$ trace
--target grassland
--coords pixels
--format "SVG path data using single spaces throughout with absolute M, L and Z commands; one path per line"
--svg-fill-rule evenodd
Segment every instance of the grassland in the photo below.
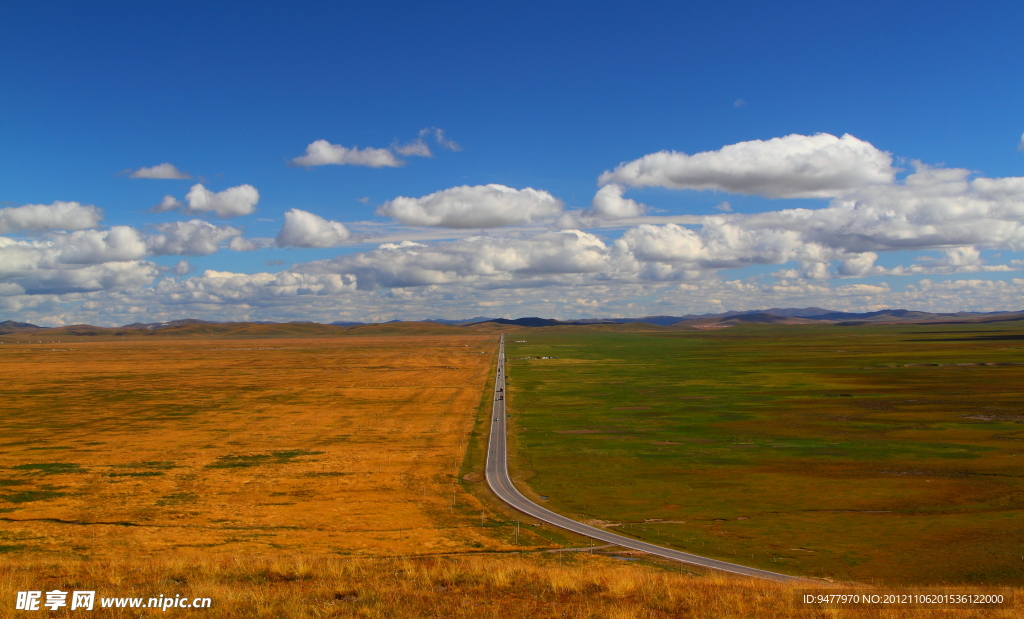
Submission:
M 12 608 L 16 590 L 95 589 L 102 596 L 182 595 L 213 598 L 213 609 L 168 611 L 182 617 L 557 617 L 836 617 L 836 611 L 794 611 L 789 586 L 693 572 L 617 552 L 625 560 L 560 550 L 586 542 L 518 518 L 492 499 L 481 478 L 496 337 L 489 329 L 464 329 L 426 325 L 385 325 L 347 330 L 309 326 L 199 325 L 170 333 L 67 330 L 61 334 L 4 334 L 0 348 L 0 576 L 0 617 L 25 616 Z M 599 327 L 547 329 L 548 346 L 578 346 L 571 333 L 637 344 L 652 334 L 602 334 Z M 1013 612 L 857 611 L 857 617 L 1011 617 Z M 137 611 L 97 611 L 96 616 L 140 616 Z M 533 330 L 519 329 L 514 339 L 534 339 Z M 50 616 L 78 616 L 66 610 Z
M 1007 619 L 1020 616 L 1016 609 L 966 610 L 896 610 L 860 609 L 850 612 L 817 609 L 797 610 L 792 606 L 793 588 L 778 583 L 716 575 L 696 577 L 625 564 L 620 561 L 585 554 L 559 559 L 553 556 L 366 557 L 202 558 L 186 559 L 165 557 L 151 561 L 115 560 L 39 563 L 28 569 L 18 565 L 0 564 L 0 590 L 73 590 L 86 584 L 97 589 L 97 595 L 152 597 L 179 594 L 187 598 L 208 597 L 214 602 L 210 609 L 168 609 L 166 616 L 210 619 L 304 617 L 418 618 L 423 617 L 529 619 L 543 618 L 616 619 L 774 619 L 783 618 L 820 619 L 846 617 L 861 619 Z M 85 616 L 148 617 L 159 611 L 97 610 Z M 82 617 L 83 611 L 42 611 L 48 617 Z M 23 617 L 32 615 L 0 606 L 0 617 Z
M 217 339 L 161 337 L 6 344 L 0 350 L 0 402 L 0 551 L 6 556 L 105 558 L 194 551 L 208 557 L 222 555 L 352 554 L 397 555 L 414 550 L 423 554 L 504 548 L 508 536 L 479 528 L 481 504 L 454 481 L 493 361 L 496 337 L 467 334 L 442 337 L 374 336 L 316 339 Z
M 560 512 L 656 543 L 767 569 L 838 580 L 887 583 L 1024 583 L 1024 404 L 1024 329 L 1003 325 L 894 326 L 747 326 L 700 332 L 545 334 L 542 330 L 514 335 L 508 343 L 510 408 L 515 437 L 513 471 L 536 500 Z

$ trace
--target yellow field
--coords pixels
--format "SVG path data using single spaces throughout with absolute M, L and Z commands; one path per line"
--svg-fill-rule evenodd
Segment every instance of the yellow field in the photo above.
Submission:
M 497 346 L 495 336 L 365 337 L 236 340 L 148 338 L 144 340 L 6 345 L 0 352 L 3 411 L 0 428 L 0 548 L 6 552 L 103 558 L 194 548 L 203 555 L 309 553 L 423 554 L 502 547 L 479 529 L 479 503 L 453 484 L 469 428 L 474 421 Z
M 159 559 L 155 561 L 126 560 L 0 565 L 0 587 L 2 591 L 96 588 L 97 598 L 113 596 L 211 598 L 210 609 L 169 609 L 166 616 L 210 619 L 263 617 L 461 618 L 498 617 L 502 619 L 569 618 L 819 619 L 832 618 L 879 619 L 1009 619 L 1022 616 L 1017 609 L 977 610 L 797 610 L 792 603 L 794 587 L 755 579 L 740 579 L 718 574 L 694 577 L 584 554 L 559 558 L 549 555 L 412 558 L 331 557 Z M 97 610 L 95 616 L 134 617 L 155 616 L 156 610 Z M 0 617 L 32 616 L 36 613 L 14 613 L 10 602 L 0 608 Z M 89 612 L 67 611 L 53 613 L 44 609 L 45 616 L 94 616 Z

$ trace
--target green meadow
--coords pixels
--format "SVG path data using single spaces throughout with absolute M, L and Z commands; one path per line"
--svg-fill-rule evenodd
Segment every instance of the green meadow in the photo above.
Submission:
M 704 555 L 782 572 L 829 579 L 895 584 L 1022 584 L 1024 570 L 1024 326 L 1004 325 L 750 325 L 717 330 L 634 333 L 555 333 L 539 329 L 507 335 L 513 474 L 536 500 L 557 511 L 635 537 Z

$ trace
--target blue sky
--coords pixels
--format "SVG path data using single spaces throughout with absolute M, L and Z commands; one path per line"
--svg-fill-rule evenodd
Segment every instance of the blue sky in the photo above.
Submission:
M 633 3 L 517 3 L 282 5 L 276 7 L 201 3 L 130 4 L 6 3 L 0 14 L 0 317 L 46 324 L 114 324 L 182 318 L 286 320 L 377 320 L 486 315 L 629 316 L 813 305 L 854 311 L 898 307 L 938 311 L 1024 309 L 1020 262 L 1024 245 L 1024 177 L 1021 3 Z M 320 139 L 326 146 L 319 158 L 299 159 Z

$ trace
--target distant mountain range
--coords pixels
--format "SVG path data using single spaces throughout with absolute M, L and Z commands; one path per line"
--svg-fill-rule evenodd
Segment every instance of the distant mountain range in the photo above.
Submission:
M 241 323 L 224 323 L 194 319 L 186 319 L 155 323 L 135 323 L 112 329 L 83 325 L 48 328 L 28 323 L 9 320 L 0 322 L 0 335 L 52 330 L 73 335 L 116 334 L 160 331 L 198 333 L 221 331 L 227 326 L 239 334 L 254 325 L 272 325 L 291 333 L 318 333 L 326 327 L 341 327 L 345 328 L 366 327 L 385 328 L 396 323 L 427 325 L 431 324 L 461 327 L 495 325 L 528 327 L 577 326 L 590 325 L 643 323 L 665 327 L 698 328 L 718 328 L 747 323 L 786 324 L 836 323 L 840 324 L 889 323 L 991 322 L 1024 320 L 1024 311 L 935 313 L 899 309 L 860 313 L 835 311 L 816 307 L 803 308 L 777 308 L 742 311 L 731 311 L 715 314 L 688 314 L 680 316 L 649 316 L 638 318 L 619 318 L 559 320 L 536 317 L 512 319 L 484 317 L 480 316 L 463 320 L 431 319 L 420 321 L 395 321 L 379 324 L 344 321 L 338 321 L 325 325 L 308 321 L 295 321 L 283 323 L 264 321 Z

